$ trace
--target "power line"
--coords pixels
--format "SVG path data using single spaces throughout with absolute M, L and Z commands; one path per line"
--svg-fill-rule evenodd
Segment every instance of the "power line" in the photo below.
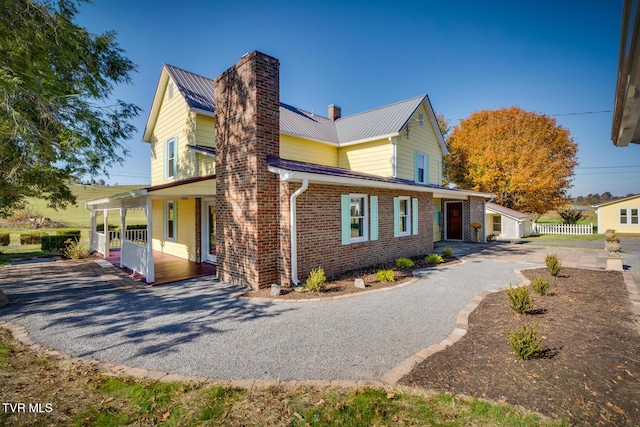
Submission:
M 583 167 L 577 166 L 576 169 L 610 169 L 627 168 L 631 168 L 640 167 L 640 165 L 618 165 L 614 166 L 601 166 Z
M 613 111 L 611 110 L 603 110 L 599 111 L 595 111 L 577 112 L 566 113 L 550 114 L 550 116 L 558 117 L 559 116 L 567 116 L 584 115 L 593 114 L 610 113 Z

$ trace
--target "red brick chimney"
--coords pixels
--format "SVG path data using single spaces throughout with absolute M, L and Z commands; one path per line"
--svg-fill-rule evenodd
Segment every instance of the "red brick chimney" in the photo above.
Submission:
M 334 121 L 340 118 L 341 118 L 341 107 L 333 104 L 328 106 L 328 117 Z
M 243 56 L 239 62 L 214 80 L 214 92 L 216 143 L 216 249 L 218 276 L 221 280 L 251 287 L 257 289 L 277 282 L 278 245 L 279 241 L 278 231 L 277 202 L 278 179 L 276 174 L 268 172 L 266 159 L 268 155 L 279 156 L 279 60 L 255 51 Z

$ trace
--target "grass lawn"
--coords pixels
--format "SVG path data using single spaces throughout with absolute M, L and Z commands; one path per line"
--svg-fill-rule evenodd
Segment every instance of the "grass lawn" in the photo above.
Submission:
M 78 360 L 62 361 L 33 351 L 13 340 L 7 330 L 0 329 L 0 393 L 3 397 L 3 402 L 16 403 L 20 402 L 50 404 L 50 411 L 41 413 L 15 413 L 0 410 L 0 425 L 14 426 L 31 425 L 169 425 L 191 426 L 214 425 L 234 426 L 257 425 L 282 426 L 317 426 L 340 425 L 346 426 L 405 425 L 415 426 L 436 425 L 466 426 L 471 425 L 498 426 L 555 426 L 560 424 L 510 406 L 472 398 L 456 397 L 444 393 L 408 392 L 367 387 L 355 389 L 332 387 L 315 387 L 303 385 L 295 387 L 274 386 L 269 388 L 248 390 L 229 387 L 189 383 L 146 381 L 100 371 Z

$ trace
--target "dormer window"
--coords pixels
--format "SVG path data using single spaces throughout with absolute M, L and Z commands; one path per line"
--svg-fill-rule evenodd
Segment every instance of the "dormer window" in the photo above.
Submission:
M 420 126 L 424 126 L 424 115 L 423 113 L 419 113 L 418 117 L 418 121 Z

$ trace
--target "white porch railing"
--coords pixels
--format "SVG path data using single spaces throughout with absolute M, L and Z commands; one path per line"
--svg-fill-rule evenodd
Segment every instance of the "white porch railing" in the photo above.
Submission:
M 133 242 L 125 240 L 121 249 L 121 266 L 130 268 L 131 270 L 148 278 L 150 277 L 149 272 L 148 260 L 149 258 L 147 253 L 148 249 L 148 245 Z
M 593 224 L 543 224 L 533 223 L 531 233 L 534 234 L 545 234 L 568 235 L 588 235 L 593 234 Z
M 134 229 L 132 230 L 125 230 L 125 240 L 140 243 L 146 244 L 147 240 L 147 229 Z M 118 248 L 122 247 L 121 236 L 120 231 L 109 230 L 110 242 L 109 248 Z
M 98 252 L 104 256 L 105 254 L 105 244 L 106 240 L 105 235 L 104 233 L 96 232 L 94 232 L 92 241 L 94 246 L 90 249 Z

